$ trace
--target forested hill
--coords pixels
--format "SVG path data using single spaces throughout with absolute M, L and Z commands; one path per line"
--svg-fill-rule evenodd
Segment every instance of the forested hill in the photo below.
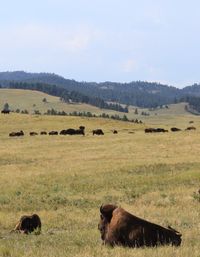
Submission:
M 88 82 L 78 82 L 74 80 L 70 79 L 66 79 L 62 77 L 55 74 L 45 73 L 28 73 L 21 71 L 17 71 L 15 72 L 0 72 L 0 84 L 3 86 L 8 87 L 11 81 L 20 82 L 25 82 L 30 84 L 41 83 L 47 84 L 54 85 L 64 88 L 70 92 L 76 92 L 85 96 L 89 97 L 90 99 L 95 98 L 101 99 L 107 102 L 116 102 L 122 104 L 128 105 L 132 105 L 149 108 L 158 106 L 177 102 L 187 98 L 187 96 L 191 96 L 200 97 L 200 85 L 197 84 L 180 89 L 171 86 L 163 85 L 159 83 L 152 83 L 139 81 L 127 83 L 103 82 L 104 83 Z

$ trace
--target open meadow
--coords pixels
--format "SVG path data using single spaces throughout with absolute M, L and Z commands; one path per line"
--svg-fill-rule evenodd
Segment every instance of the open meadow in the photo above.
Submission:
M 200 121 L 198 117 L 179 112 L 175 115 L 161 114 L 147 117 L 144 124 L 137 124 L 107 119 L 62 116 L 25 115 L 12 113 L 8 115 L 0 114 L 0 257 L 45 257 L 78 256 L 89 257 L 93 256 L 138 257 L 179 257 L 200 257 L 200 196 L 198 192 L 200 185 Z M 119 247 L 111 248 L 101 245 L 100 234 L 97 228 L 99 217 L 99 206 L 106 203 L 113 203 L 121 206 L 135 215 L 166 227 L 169 225 L 182 233 L 182 244 L 178 248 L 169 246 L 153 248 L 131 249 Z M 9 233 L 14 227 L 21 215 L 36 213 L 42 218 L 42 235 L 28 235 Z M 43 130 L 47 131 L 71 128 L 77 128 L 81 125 L 86 127 L 86 135 L 64 136 L 39 135 L 34 137 L 29 136 L 30 131 L 39 132 Z M 184 129 L 189 126 L 192 119 L 197 131 L 188 131 L 148 134 L 144 134 L 144 128 L 150 126 L 163 127 L 168 130 L 172 125 Z M 22 130 L 26 133 L 24 137 L 12 138 L 8 136 L 9 132 Z M 93 136 L 91 131 L 99 127 L 105 132 L 105 136 Z M 112 134 L 113 129 L 118 130 L 118 134 Z

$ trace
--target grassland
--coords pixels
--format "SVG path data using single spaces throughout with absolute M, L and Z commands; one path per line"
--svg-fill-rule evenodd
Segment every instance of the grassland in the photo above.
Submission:
M 0 115 L 0 242 L 0 256 L 25 257 L 84 256 L 117 256 L 155 257 L 159 256 L 168 257 L 176 256 L 181 257 L 199 257 L 200 225 L 200 199 L 197 193 L 200 185 L 200 160 L 199 156 L 200 142 L 200 122 L 198 117 L 184 114 L 170 115 L 165 114 L 150 116 L 145 124 L 136 124 L 97 118 L 92 118 L 22 115 L 13 113 L 9 115 Z M 100 237 L 97 227 L 99 216 L 99 206 L 103 203 L 116 203 L 136 215 L 164 226 L 171 225 L 183 234 L 182 246 L 178 248 L 168 247 L 136 249 L 127 249 L 120 247 L 112 249 L 101 245 Z M 29 214 L 37 212 L 43 221 L 42 234 L 38 236 L 34 235 L 27 236 L 18 234 L 10 234 L 9 232 L 22 214 Z M 59 130 L 84 125 L 86 129 L 86 136 L 42 136 L 32 137 L 28 136 L 28 131 Z M 189 120 L 193 120 L 197 131 L 157 134 L 144 134 L 144 127 L 151 125 L 168 128 L 172 125 L 183 128 L 189 126 Z M 25 131 L 25 136 L 21 138 L 9 138 L 7 133 L 21 129 Z M 103 128 L 105 136 L 92 136 L 91 131 L 95 128 Z M 120 132 L 116 135 L 111 133 L 114 128 Z
M 40 111 L 42 114 L 53 108 L 57 111 L 64 111 L 68 113 L 75 111 L 80 112 L 90 112 L 97 115 L 104 113 L 102 112 L 112 115 L 116 114 L 122 117 L 125 114 L 111 110 L 100 109 L 91 105 L 74 103 L 64 103 L 60 101 L 59 97 L 52 96 L 38 91 L 27 90 L 17 89 L 0 89 L 0 108 L 2 109 L 5 103 L 8 103 L 11 110 L 16 111 L 17 109 L 21 110 L 27 110 L 31 115 L 36 110 Z M 182 116 L 185 115 L 187 116 L 188 114 L 185 110 L 185 103 L 175 104 L 169 105 L 168 109 L 164 108 L 160 109 L 160 108 L 150 111 L 147 109 L 138 108 L 138 115 L 135 114 L 135 108 L 137 107 L 131 106 L 129 108 L 129 113 L 125 115 L 130 119 L 140 119 L 150 122 L 159 121 L 158 116 L 164 121 L 168 119 L 178 115 Z M 142 112 L 146 112 L 150 114 L 150 116 L 145 116 L 141 115 Z M 45 97 L 48 102 L 42 102 Z

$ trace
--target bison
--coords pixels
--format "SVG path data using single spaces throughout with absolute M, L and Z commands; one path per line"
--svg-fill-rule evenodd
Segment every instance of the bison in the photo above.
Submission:
M 153 128 L 146 128 L 145 131 L 145 133 L 151 133 L 155 132 L 155 129 Z
M 10 138 L 11 137 L 15 137 L 24 136 L 24 132 L 22 130 L 18 132 L 13 132 L 9 133 Z
M 98 229 L 100 230 L 101 237 L 103 244 L 113 246 L 118 245 L 132 247 L 141 247 L 145 246 L 152 247 L 162 245 L 168 245 L 179 246 L 181 243 L 181 234 L 177 231 L 171 227 L 165 228 L 161 226 L 142 219 L 137 217 L 133 215 L 121 208 L 114 205 L 109 204 L 100 207 L 100 221 L 98 225 Z
M 52 135 L 58 135 L 58 132 L 56 131 L 51 131 L 47 134 Z
M 7 110 L 5 109 L 0 112 L 3 114 L 9 114 L 10 112 L 10 110 Z
M 181 131 L 181 129 L 174 127 L 172 127 L 171 130 L 173 132 Z
M 184 130 L 196 130 L 196 127 L 192 126 L 188 127 Z
M 168 130 L 161 128 L 146 128 L 145 131 L 145 133 L 157 133 L 164 132 L 162 133 L 167 132 L 168 132 Z
M 29 132 L 30 136 L 35 136 L 39 134 L 36 132 L 30 132 L 30 134 Z
M 47 135 L 47 132 L 46 131 L 42 131 L 41 130 L 40 135 Z
M 60 135 L 79 135 L 80 134 L 81 135 L 85 135 L 85 130 L 84 132 L 85 128 L 84 126 L 80 126 L 79 129 L 74 129 L 70 128 L 65 130 L 60 131 Z
M 41 231 L 41 222 L 40 217 L 36 214 L 32 214 L 34 215 L 25 215 L 21 217 L 19 221 L 16 225 L 15 228 L 10 232 L 18 232 L 26 234 L 32 233 L 35 230 L 37 230 L 38 235 Z
M 92 131 L 93 133 L 93 135 L 104 135 L 104 131 L 103 133 L 102 129 L 97 129 Z

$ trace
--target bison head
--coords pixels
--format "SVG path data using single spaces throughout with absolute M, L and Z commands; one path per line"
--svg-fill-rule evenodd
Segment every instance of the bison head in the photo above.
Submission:
M 109 204 L 107 205 L 101 206 L 100 209 L 100 220 L 98 224 L 98 228 L 100 232 L 101 236 L 101 238 L 104 242 L 106 234 L 108 225 L 110 222 L 112 218 L 112 214 L 113 212 L 117 207 L 117 206 Z

